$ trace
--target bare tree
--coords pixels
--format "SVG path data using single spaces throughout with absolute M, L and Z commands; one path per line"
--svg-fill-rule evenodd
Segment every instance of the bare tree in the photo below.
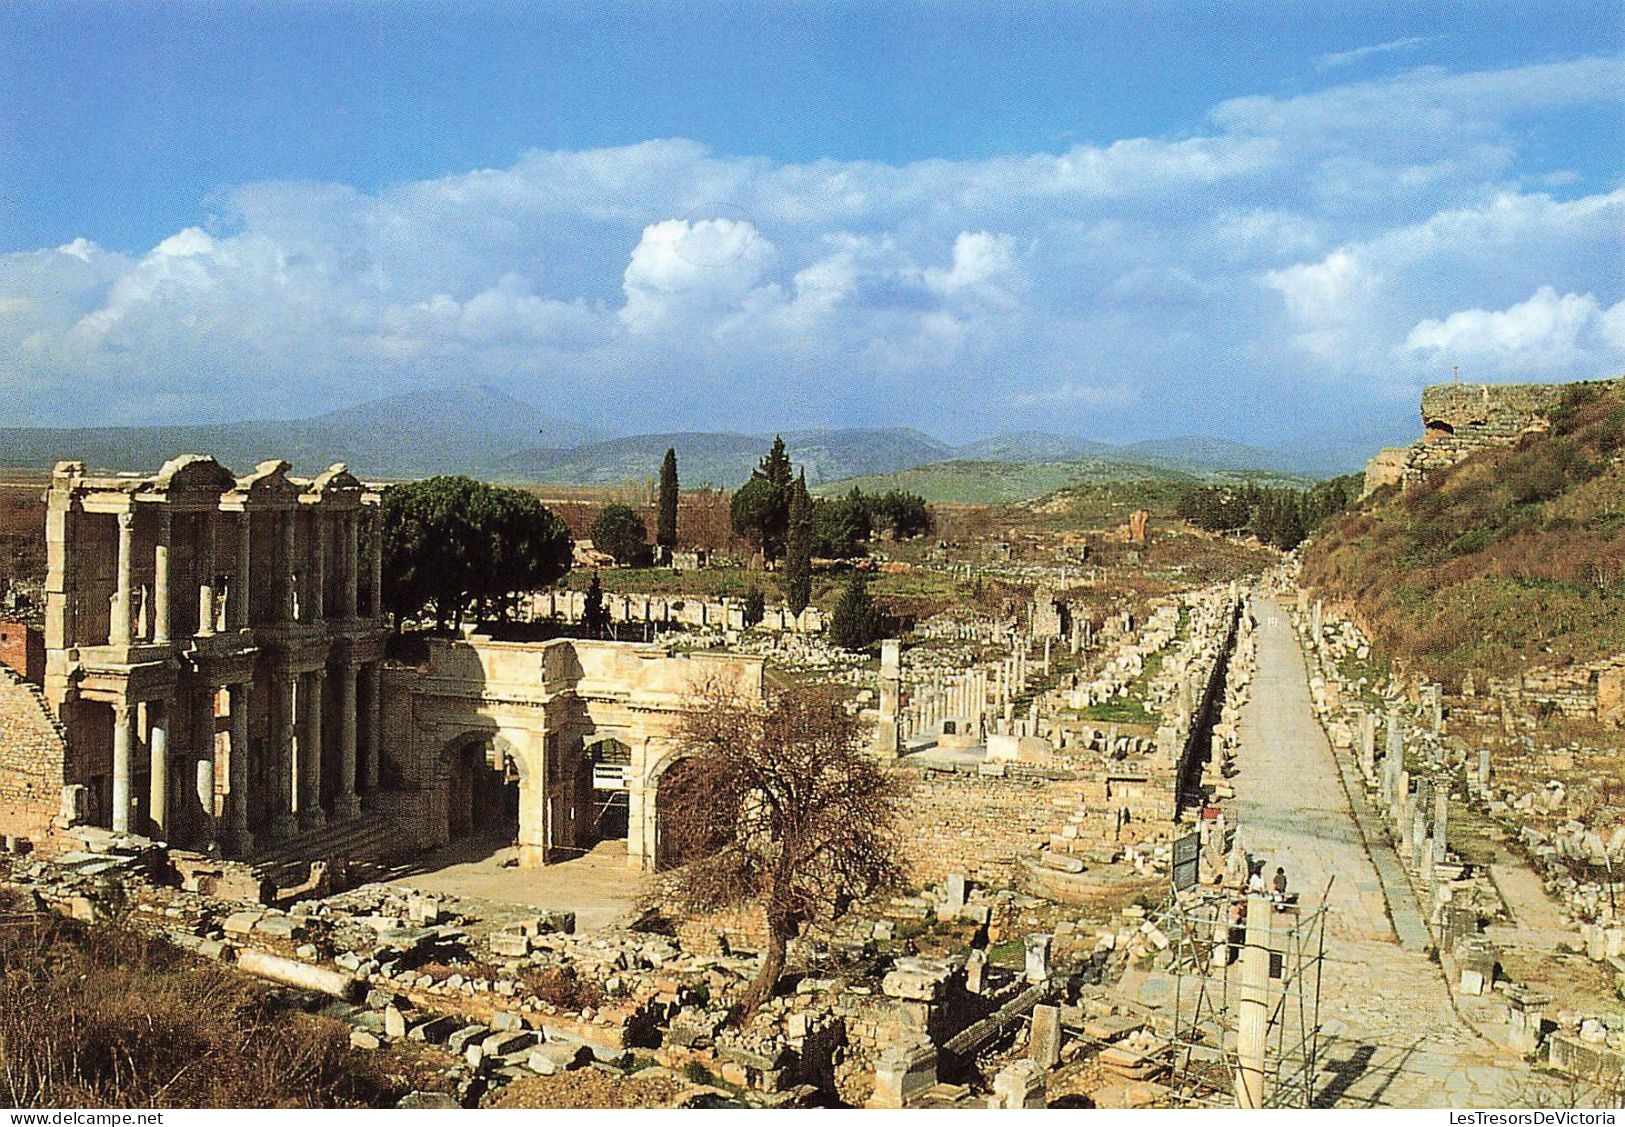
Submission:
M 682 862 L 660 885 L 662 902 L 681 911 L 708 912 L 759 901 L 765 909 L 769 941 L 760 971 L 740 1002 L 739 1018 L 747 1018 L 773 991 L 784 970 L 787 945 L 809 921 L 840 916 L 853 901 L 899 880 L 894 832 L 896 795 L 886 776 L 863 750 L 858 722 L 829 691 L 796 687 L 756 707 L 719 689 L 705 689 L 684 721 L 681 740 L 686 760 L 660 793 L 665 854 Z

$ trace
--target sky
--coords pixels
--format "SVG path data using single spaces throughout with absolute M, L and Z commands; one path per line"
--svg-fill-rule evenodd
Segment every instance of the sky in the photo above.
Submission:
M 98 425 L 298 416 L 417 388 L 484 383 L 610 432 L 907 424 L 952 441 L 1028 428 L 1113 440 L 1207 432 L 1270 446 L 1329 435 L 1410 438 L 1420 387 L 1442 381 L 1557 380 L 1625 375 L 1625 6 L 1596 4 L 712 3 L 81 3 L 0 5 L 0 425 Z

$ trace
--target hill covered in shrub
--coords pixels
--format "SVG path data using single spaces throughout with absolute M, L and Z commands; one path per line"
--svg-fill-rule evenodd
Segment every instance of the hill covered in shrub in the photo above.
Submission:
M 1334 517 L 1305 549 L 1303 583 L 1336 600 L 1352 602 L 1379 644 L 1391 657 L 1456 687 L 1467 670 L 1504 674 L 1521 667 L 1582 662 L 1625 651 L 1625 396 L 1616 384 L 1572 387 L 1545 432 L 1527 435 L 1514 447 L 1484 451 L 1406 491 L 1385 487 L 1347 513 Z

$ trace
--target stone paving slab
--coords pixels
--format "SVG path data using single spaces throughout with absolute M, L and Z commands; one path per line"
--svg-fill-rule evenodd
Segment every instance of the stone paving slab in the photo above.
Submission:
M 1524 1065 L 1470 1030 L 1455 1011 L 1439 967 L 1422 954 L 1429 938 L 1402 868 L 1375 821 L 1362 820 L 1363 800 L 1350 801 L 1360 791 L 1345 784 L 1343 770 L 1312 711 L 1303 656 L 1285 613 L 1265 599 L 1254 608 L 1258 624 L 1258 667 L 1241 721 L 1234 812 L 1243 846 L 1273 869 L 1282 864 L 1299 899 L 1313 904 L 1329 886 L 1325 955 L 1322 965 L 1320 1020 L 1327 1033 L 1316 1100 L 1321 1106 L 1486 1108 L 1511 1106 Z

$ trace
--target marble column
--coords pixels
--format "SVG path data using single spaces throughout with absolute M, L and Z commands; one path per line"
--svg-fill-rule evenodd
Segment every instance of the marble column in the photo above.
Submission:
M 196 580 L 199 590 L 197 635 L 201 637 L 212 637 L 215 632 L 215 592 L 214 583 L 215 561 L 214 511 L 196 513 L 197 531 Z
M 292 509 L 277 512 L 278 538 L 277 562 L 278 570 L 278 619 L 285 623 L 294 621 L 296 597 L 293 571 L 295 560 L 295 534 L 294 521 L 295 513 Z
M 322 759 L 322 697 L 323 671 L 313 671 L 304 675 L 299 686 L 301 720 L 298 755 L 298 824 L 301 829 L 313 829 L 325 824 L 325 813 L 321 806 Z
M 233 578 L 228 608 L 231 627 L 239 630 L 248 628 L 250 621 L 251 583 L 251 561 L 252 551 L 250 515 L 246 508 L 239 514 L 236 569 Z
M 350 620 L 358 616 L 358 514 L 352 510 L 341 517 L 344 540 L 342 547 L 341 571 L 343 582 L 343 617 Z
M 117 513 L 118 533 L 117 586 L 109 632 L 109 641 L 111 645 L 128 646 L 131 640 L 132 597 L 133 536 L 134 514 L 130 511 Z
M 171 629 L 170 590 L 170 560 L 172 521 L 171 514 L 167 508 L 159 510 L 157 539 L 154 554 L 153 614 L 154 621 L 153 642 L 164 645 L 170 641 Z
M 147 704 L 149 723 L 149 784 L 148 815 L 151 826 L 151 836 L 160 840 L 168 840 L 170 828 L 168 794 L 169 767 L 168 732 L 169 721 L 167 702 L 152 701 Z
M 334 800 L 333 813 L 335 818 L 350 818 L 360 813 L 360 804 L 356 793 L 357 739 L 357 679 L 359 668 L 353 663 L 348 662 L 339 668 L 339 686 L 340 742 L 338 751 L 339 761 L 339 791 Z
M 270 692 L 270 712 L 272 775 L 271 795 L 272 799 L 271 834 L 277 838 L 285 838 L 297 832 L 297 823 L 292 812 L 293 787 L 292 782 L 294 725 L 294 696 L 295 674 L 278 671 L 273 676 Z
M 252 851 L 252 839 L 248 825 L 248 796 L 250 772 L 249 754 L 250 727 L 249 718 L 251 685 L 245 682 L 228 686 L 229 730 L 228 775 L 228 790 L 226 795 L 222 833 L 224 847 L 235 856 L 243 856 Z
M 366 719 L 362 737 L 364 751 L 362 781 L 363 792 L 370 794 L 378 789 L 380 777 L 381 751 L 381 665 L 377 661 L 363 665 L 362 672 L 364 680 L 366 703 Z
M 382 618 L 383 613 L 382 590 L 382 528 L 381 509 L 375 505 L 368 508 L 370 582 L 369 595 L 369 616 L 376 620 Z M 645 617 L 649 616 L 646 602 Z
M 196 825 L 193 840 L 200 847 L 205 847 L 215 839 L 215 755 L 217 739 L 216 700 L 217 689 L 211 686 L 199 690 L 196 696 L 193 770 Z
M 326 617 L 325 600 L 325 587 L 327 571 L 327 543 L 328 523 L 325 513 L 318 507 L 310 512 L 311 532 L 311 579 L 307 586 L 305 600 L 308 606 L 307 618 L 319 622 Z
M 131 755 L 132 737 L 131 728 L 132 716 L 128 702 L 120 700 L 113 703 L 112 796 L 111 829 L 124 832 L 129 830 L 131 803 Z

